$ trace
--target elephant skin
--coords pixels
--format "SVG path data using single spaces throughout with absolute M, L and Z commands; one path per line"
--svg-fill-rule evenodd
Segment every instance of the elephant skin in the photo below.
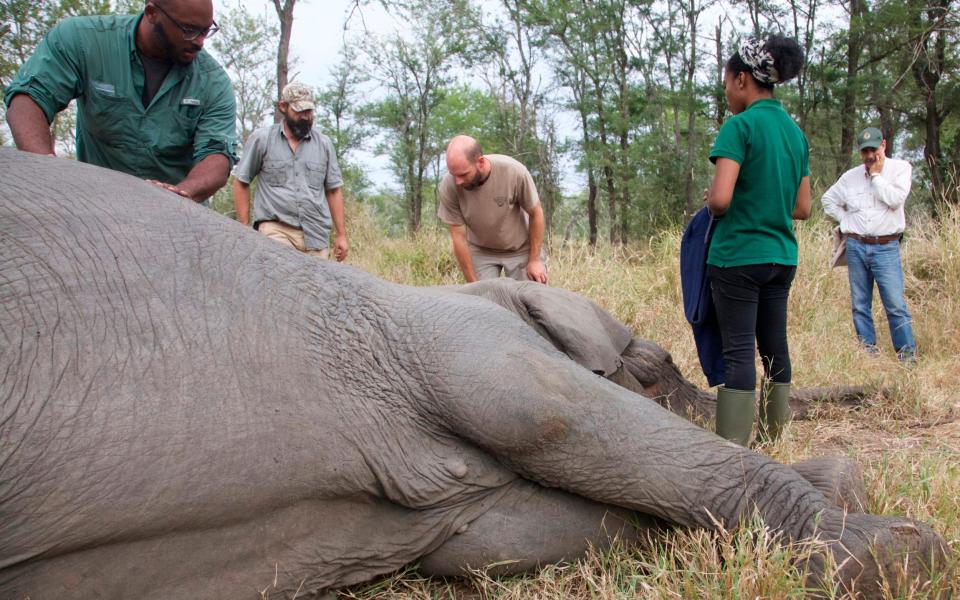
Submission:
M 654 400 L 667 409 L 696 422 L 705 424 L 715 420 L 716 400 L 714 395 L 702 390 L 683 376 L 668 352 L 654 342 L 634 336 L 628 327 L 592 301 L 567 290 L 502 278 L 455 286 L 442 286 L 433 289 L 482 297 L 509 310 L 521 318 L 574 362 L 630 390 Z M 820 403 L 851 407 L 860 405 L 865 393 L 861 386 L 822 386 L 818 387 L 793 389 L 789 401 L 794 419 L 806 419 L 813 405 Z
M 0 153 L 0 560 L 0 599 L 301 597 L 363 581 L 423 558 L 427 572 L 448 572 L 489 559 L 521 561 L 523 567 L 576 556 L 590 542 L 602 548 L 612 535 L 633 536 L 642 527 L 664 523 L 693 528 L 735 527 L 758 514 L 788 542 L 821 538 L 826 544 L 806 565 L 811 582 L 822 578 L 829 554 L 839 564 L 839 583 L 870 597 L 906 563 L 909 578 L 922 577 L 944 558 L 943 540 L 927 526 L 911 519 L 846 513 L 794 470 L 719 437 L 573 362 L 516 315 L 484 299 L 390 284 L 350 267 L 303 256 L 202 207 L 131 177 L 78 163 L 3 149 Z

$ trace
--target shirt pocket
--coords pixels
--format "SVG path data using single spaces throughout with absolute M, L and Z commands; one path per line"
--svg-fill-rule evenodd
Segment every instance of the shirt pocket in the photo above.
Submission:
M 325 185 L 325 179 L 326 171 L 323 165 L 319 163 L 306 163 L 306 175 L 308 184 L 310 188 L 316 191 L 323 190 Z
M 275 186 L 286 186 L 289 178 L 289 170 L 286 161 L 278 160 L 268 160 L 263 161 L 258 177 L 263 183 Z
M 874 199 L 872 190 L 868 189 L 861 189 L 852 193 L 848 207 L 847 206 L 848 212 L 858 212 L 867 209 L 872 208 L 874 204 Z
M 157 153 L 161 155 L 176 156 L 188 155 L 192 156 L 195 137 L 200 115 L 200 108 L 196 106 L 182 106 L 172 112 L 172 122 L 158 128 L 159 134 L 157 140 Z
M 88 96 L 83 111 L 83 128 L 95 138 L 111 145 L 129 145 L 134 144 L 135 138 L 134 132 L 135 128 L 125 115 L 131 114 L 130 102 L 127 98 L 115 95 L 112 91 L 106 91 L 100 87 L 93 86 L 87 91 Z

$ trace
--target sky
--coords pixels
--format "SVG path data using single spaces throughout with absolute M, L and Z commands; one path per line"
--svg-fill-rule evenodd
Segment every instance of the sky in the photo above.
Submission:
M 365 31 L 384 34 L 403 27 L 377 5 L 356 9 L 356 0 L 297 0 L 294 9 L 294 20 L 290 49 L 291 57 L 297 61 L 289 76 L 290 80 L 296 79 L 319 89 L 331 81 L 331 71 L 339 61 L 339 53 L 346 37 L 360 35 Z M 357 153 L 356 160 L 365 165 L 367 175 L 376 187 L 397 188 L 395 178 L 389 170 L 387 160 L 368 151 Z M 275 23 L 279 23 L 272 0 L 214 0 L 215 19 L 228 8 L 242 4 L 251 13 L 259 15 L 265 14 Z
M 291 54 L 300 60 L 296 71 L 292 73 L 300 80 L 314 86 L 320 86 L 330 81 L 329 71 L 337 63 L 348 27 L 350 33 L 360 35 L 364 27 L 378 33 L 388 32 L 402 26 L 376 5 L 356 10 L 356 0 L 298 0 L 295 5 L 293 30 L 291 40 Z M 240 4 L 245 6 L 249 12 L 260 15 L 265 14 L 274 22 L 278 22 L 272 0 L 214 0 L 215 17 L 227 8 Z

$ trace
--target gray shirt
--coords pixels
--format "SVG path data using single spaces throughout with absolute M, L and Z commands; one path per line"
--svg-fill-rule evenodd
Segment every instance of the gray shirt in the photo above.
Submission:
M 301 140 L 295 153 L 291 150 L 281 123 L 255 130 L 245 144 L 243 153 L 234 170 L 234 177 L 248 185 L 256 176 L 257 181 L 254 215 L 254 227 L 265 221 L 277 221 L 303 230 L 306 249 L 328 248 L 331 218 L 325 192 L 342 186 L 342 179 L 332 141 L 314 128 L 308 136 Z

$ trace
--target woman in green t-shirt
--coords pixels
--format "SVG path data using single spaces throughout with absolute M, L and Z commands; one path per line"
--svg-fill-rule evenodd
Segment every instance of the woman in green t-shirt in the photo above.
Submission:
M 723 342 L 726 382 L 717 392 L 717 434 L 744 445 L 748 443 L 754 420 L 756 378 L 755 347 L 760 351 L 765 378 L 770 381 L 761 394 L 760 434 L 775 439 L 790 416 L 788 404 L 791 370 L 786 328 L 789 290 L 795 274 L 798 252 L 791 219 L 807 219 L 811 209 L 807 139 L 773 95 L 774 85 L 795 78 L 804 62 L 802 50 L 794 39 L 778 35 L 763 39 L 746 39 L 725 66 L 724 91 L 733 116 L 722 125 L 710 155 L 717 169 L 705 199 L 712 214 L 722 217 L 717 222 L 707 258 L 707 270 Z

